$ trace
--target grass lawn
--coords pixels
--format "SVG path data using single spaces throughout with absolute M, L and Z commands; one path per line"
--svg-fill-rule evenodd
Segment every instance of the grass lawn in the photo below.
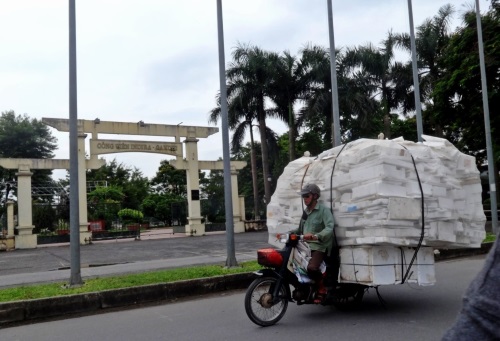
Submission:
M 218 265 L 199 266 L 186 268 L 181 268 L 127 275 L 89 279 L 81 286 L 72 288 L 67 287 L 67 283 L 56 283 L 0 289 L 0 302 L 8 302 L 21 300 L 36 299 L 51 297 L 77 294 L 104 291 L 105 290 L 133 287 L 144 285 L 173 282 L 183 280 L 212 277 L 240 273 L 251 272 L 262 268 L 256 261 L 242 262 L 239 267 L 228 268 Z
M 492 242 L 496 240 L 496 235 L 494 233 L 488 232 L 486 235 L 486 237 L 484 241 L 482 242 Z

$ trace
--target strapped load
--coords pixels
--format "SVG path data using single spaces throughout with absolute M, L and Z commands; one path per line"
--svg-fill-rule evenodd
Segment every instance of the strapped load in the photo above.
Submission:
M 298 226 L 303 209 L 301 198 L 297 193 L 304 184 L 315 183 L 321 188 L 321 200 L 325 206 L 332 208 L 335 220 L 335 232 L 339 245 L 347 252 L 358 252 L 361 257 L 364 251 L 354 250 L 360 247 L 375 249 L 396 247 L 396 262 L 402 262 L 400 254 L 404 254 L 403 247 L 416 248 L 427 254 L 434 248 L 462 248 L 479 247 L 485 236 L 485 217 L 482 205 L 482 186 L 474 157 L 463 154 L 447 140 L 423 135 L 425 142 L 419 143 L 398 139 L 390 140 L 361 139 L 328 150 L 315 157 L 305 156 L 289 163 L 278 180 L 277 188 L 267 209 L 267 222 L 270 243 L 275 245 L 273 236 L 277 233 L 284 233 Z

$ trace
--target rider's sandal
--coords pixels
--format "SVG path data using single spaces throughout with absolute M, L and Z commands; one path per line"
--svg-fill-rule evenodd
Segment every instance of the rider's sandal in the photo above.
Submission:
M 327 294 L 326 290 L 318 290 L 315 295 L 315 297 L 313 303 L 315 304 L 319 304 L 323 303 L 324 299 L 325 299 Z

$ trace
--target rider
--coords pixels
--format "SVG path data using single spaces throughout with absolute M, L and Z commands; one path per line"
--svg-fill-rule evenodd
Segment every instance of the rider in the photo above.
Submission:
M 320 268 L 322 262 L 327 254 L 331 250 L 334 222 L 333 215 L 330 210 L 318 202 L 321 192 L 319 187 L 315 184 L 306 184 L 300 192 L 306 207 L 298 229 L 289 232 L 294 233 L 302 233 L 309 245 L 311 250 L 311 258 L 309 261 L 307 269 L 309 277 L 315 281 L 317 285 L 317 291 L 314 303 L 321 303 L 327 293 L 326 289 L 323 282 L 323 277 Z

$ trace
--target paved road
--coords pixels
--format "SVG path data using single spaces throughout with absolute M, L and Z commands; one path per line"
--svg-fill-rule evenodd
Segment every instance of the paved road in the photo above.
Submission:
M 254 325 L 247 317 L 244 310 L 243 295 L 241 291 L 218 294 L 210 297 L 205 297 L 149 307 L 14 327 L 0 330 L 0 340 L 5 341 L 19 341 L 100 340 L 175 340 L 206 341 L 237 340 L 241 341 L 270 340 L 309 340 L 313 335 L 315 340 L 348 340 L 427 341 L 440 340 L 444 332 L 453 323 L 460 308 L 462 295 L 472 279 L 477 274 L 484 262 L 484 255 L 437 263 L 436 268 L 437 283 L 433 286 L 423 287 L 411 285 L 382 286 L 379 291 L 386 302 L 386 309 L 381 305 L 373 288 L 366 296 L 360 309 L 346 312 L 339 311 L 330 307 L 310 305 L 298 306 L 290 304 L 287 312 L 282 320 L 275 326 L 264 328 Z
M 170 230 L 158 230 L 148 233 L 142 233 L 140 242 L 133 239 L 123 239 L 95 242 L 91 245 L 80 246 L 81 272 L 83 278 L 145 271 L 201 264 L 225 263 L 227 256 L 227 238 L 225 233 L 211 233 L 201 237 L 189 237 L 179 234 L 172 234 Z M 70 249 L 69 244 L 54 246 L 45 246 L 27 250 L 18 250 L 0 253 L 0 287 L 6 287 L 37 283 L 68 280 L 70 276 Z M 256 259 L 256 249 L 269 246 L 267 231 L 242 233 L 234 235 L 236 259 L 240 261 Z

